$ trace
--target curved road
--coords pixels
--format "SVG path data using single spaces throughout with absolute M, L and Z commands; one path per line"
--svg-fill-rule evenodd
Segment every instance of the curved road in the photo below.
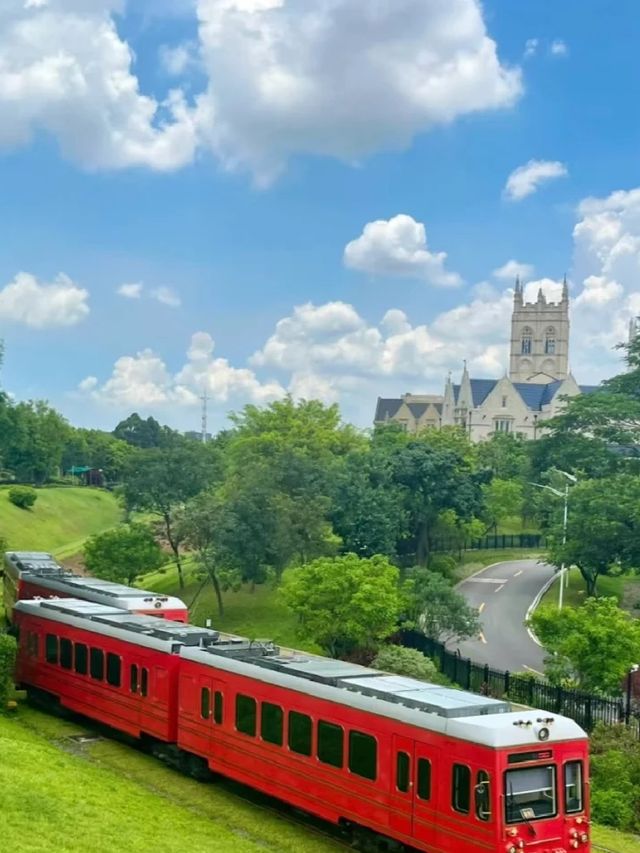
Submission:
M 458 585 L 458 589 L 470 605 L 479 609 L 482 633 L 479 639 L 448 644 L 451 649 L 459 648 L 461 656 L 482 664 L 487 663 L 494 668 L 514 672 L 527 670 L 542 674 L 544 654 L 543 650 L 530 636 L 524 624 L 527 611 L 538 594 L 554 575 L 555 567 L 530 559 L 515 561 L 503 562 L 487 567 Z

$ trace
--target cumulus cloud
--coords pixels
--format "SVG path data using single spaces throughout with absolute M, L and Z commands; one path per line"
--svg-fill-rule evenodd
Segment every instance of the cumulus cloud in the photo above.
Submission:
M 181 304 L 181 300 L 178 294 L 169 287 L 164 286 L 162 287 L 158 287 L 151 291 L 150 296 L 162 304 L 171 307 L 179 307 Z
M 80 287 L 64 274 L 59 274 L 52 283 L 41 283 L 34 275 L 20 271 L 12 281 L 0 290 L 0 321 L 23 324 L 36 329 L 71 326 L 80 322 L 89 314 L 88 291 Z
M 143 284 L 139 282 L 137 283 L 126 283 L 121 285 L 117 290 L 118 294 L 126 298 L 133 299 L 137 299 L 141 297 L 143 288 Z
M 416 134 L 469 113 L 512 106 L 522 92 L 520 70 L 500 64 L 495 43 L 487 34 L 479 0 L 380 0 L 358 3 L 344 0 L 198 0 L 202 59 L 211 81 L 206 92 L 199 100 L 198 119 L 203 136 L 227 168 L 250 170 L 262 184 L 271 181 L 282 169 L 291 155 L 298 153 L 337 157 L 350 163 L 376 150 L 406 147 Z
M 432 253 L 428 250 L 425 226 L 406 214 L 399 214 L 389 220 L 378 220 L 366 224 L 361 235 L 356 239 L 348 243 L 344 251 L 344 262 L 347 267 L 378 276 L 397 276 L 417 278 L 438 286 L 458 286 L 462 280 L 458 274 L 446 271 L 444 267 L 447 256 L 445 252 Z
M 523 55 L 524 59 L 530 58 L 536 54 L 538 50 L 539 44 L 539 38 L 531 38 L 526 40 Z
M 530 278 L 534 271 L 534 267 L 530 264 L 522 263 L 514 259 L 510 259 L 500 267 L 493 270 L 492 274 L 494 278 L 505 281 L 512 282 L 518 277 L 523 280 Z
M 517 168 L 509 176 L 504 191 L 505 197 L 514 201 L 518 201 L 536 192 L 541 184 L 568 174 L 568 170 L 564 164 L 558 161 L 531 160 Z
M 568 52 L 568 48 L 565 42 L 561 39 L 556 39 L 552 41 L 549 49 L 552 56 L 558 57 L 562 57 L 566 56 Z
M 124 10 L 122 0 L 37 0 L 4 0 L 0 14 L 2 41 L 0 45 L 0 146 L 10 147 L 27 143 L 36 132 L 45 131 L 56 138 L 65 156 L 89 169 L 145 166 L 160 170 L 173 169 L 192 161 L 196 143 L 194 118 L 180 89 L 171 90 L 162 102 L 142 93 L 133 69 L 133 52 L 117 31 L 114 15 Z
M 160 62 L 167 74 L 174 77 L 178 77 L 182 76 L 198 65 L 198 48 L 196 43 L 192 41 L 186 41 L 174 46 L 162 45 L 159 50 L 159 56 Z

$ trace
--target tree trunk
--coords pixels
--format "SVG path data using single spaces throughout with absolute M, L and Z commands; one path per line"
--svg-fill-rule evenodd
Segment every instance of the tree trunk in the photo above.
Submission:
M 427 524 L 420 524 L 418 531 L 417 540 L 416 561 L 417 565 L 423 567 L 427 566 L 429 555 L 429 532 Z
M 178 573 L 179 587 L 181 590 L 185 587 L 184 581 L 183 570 L 179 550 L 179 543 L 175 541 L 172 535 L 171 520 L 169 513 L 164 513 L 163 517 L 164 519 L 167 539 L 174 555 Z
M 593 572 L 579 565 L 577 565 L 585 583 L 587 597 L 596 597 L 596 588 L 598 576 L 598 572 Z
M 209 574 L 216 595 L 218 607 L 218 610 L 220 617 L 224 617 L 224 610 L 220 585 L 217 577 L 214 571 L 210 571 Z

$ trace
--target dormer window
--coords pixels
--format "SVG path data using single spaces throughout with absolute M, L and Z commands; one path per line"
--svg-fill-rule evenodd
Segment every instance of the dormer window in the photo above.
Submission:
M 531 354 L 532 348 L 532 331 L 529 327 L 525 327 L 522 331 L 521 348 L 521 354 Z
M 556 342 L 555 331 L 553 327 L 547 327 L 545 334 L 545 354 L 554 355 L 556 351 Z

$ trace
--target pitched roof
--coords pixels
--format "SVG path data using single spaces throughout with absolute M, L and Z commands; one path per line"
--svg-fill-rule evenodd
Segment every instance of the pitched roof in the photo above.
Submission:
M 393 417 L 397 412 L 401 406 L 403 401 L 398 398 L 378 398 L 374 420 L 376 422 L 383 422 Z
M 409 409 L 416 419 L 419 419 L 424 413 L 428 407 L 428 403 L 406 403 Z
M 494 379 L 470 379 L 473 406 L 477 407 L 481 405 L 499 381 Z M 459 384 L 453 386 L 455 403 L 457 403 L 461 386 Z

